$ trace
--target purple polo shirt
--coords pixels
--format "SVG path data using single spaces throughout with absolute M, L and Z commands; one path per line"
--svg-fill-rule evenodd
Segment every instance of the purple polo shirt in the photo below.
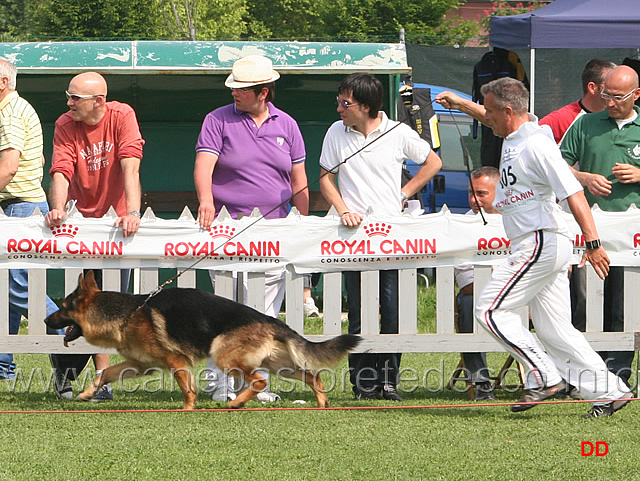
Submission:
M 290 116 L 269 103 L 270 116 L 258 129 L 249 114 L 236 109 L 235 104 L 226 105 L 211 112 L 205 117 L 196 146 L 196 152 L 208 152 L 219 156 L 212 175 L 212 190 L 217 213 L 224 205 L 234 218 L 239 212 L 248 216 L 256 206 L 264 214 L 283 202 L 286 203 L 266 217 L 271 218 L 281 218 L 287 216 L 289 206 L 286 202 L 292 196 L 291 177 L 292 165 L 304 161 L 306 156 L 303 139 L 296 121 Z

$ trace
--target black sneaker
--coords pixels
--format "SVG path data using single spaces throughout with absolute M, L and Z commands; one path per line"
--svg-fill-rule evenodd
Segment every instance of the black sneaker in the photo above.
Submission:
M 540 402 L 544 400 L 554 398 L 566 390 L 566 383 L 562 381 L 553 386 L 543 388 L 526 390 L 523 392 L 522 396 L 517 403 L 511 406 L 511 412 L 521 412 L 529 409 L 535 406 L 537 404 L 529 404 Z
M 613 415 L 613 413 L 621 409 L 626 406 L 631 398 L 633 398 L 633 392 L 626 392 L 622 397 L 617 400 L 601 405 L 596 405 L 592 406 L 588 412 L 581 416 L 586 419 L 601 417 L 607 417 Z
M 113 400 L 113 393 L 112 388 L 110 384 L 105 384 L 93 397 L 90 401 L 95 403 Z
M 381 391 L 382 399 L 395 401 L 398 402 L 402 402 L 403 398 L 399 395 L 397 391 L 396 386 L 390 385 L 384 385 Z
M 491 383 L 487 381 L 487 382 L 476 383 L 475 390 L 475 398 L 474 396 L 475 401 L 492 401 L 497 400 L 493 392 L 493 387 Z
M 379 390 L 374 388 L 375 389 L 365 391 L 363 390 L 355 390 L 354 394 L 356 400 L 378 400 L 383 399 L 382 394 Z
M 55 364 L 50 355 L 50 360 L 53 367 L 54 365 L 54 381 L 53 385 L 54 391 L 57 397 L 62 400 L 71 400 L 73 397 L 73 392 L 71 383 L 68 378 L 66 370 L 63 370 L 55 367 Z

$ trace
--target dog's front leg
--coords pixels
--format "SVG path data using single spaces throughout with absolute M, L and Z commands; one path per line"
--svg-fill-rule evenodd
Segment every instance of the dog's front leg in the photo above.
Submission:
M 94 380 L 88 388 L 76 397 L 76 400 L 81 401 L 90 401 L 101 388 L 105 384 L 113 382 L 117 380 L 131 377 L 135 377 L 141 374 L 139 364 L 129 361 L 124 361 L 124 362 L 111 366 L 102 371 Z
M 197 398 L 197 394 L 195 380 L 189 365 L 183 357 L 175 355 L 171 355 L 167 357 L 167 364 L 170 369 L 184 396 L 183 410 L 191 410 L 195 409 Z
M 237 395 L 236 399 L 228 402 L 226 406 L 233 409 L 237 409 L 242 407 L 258 393 L 264 390 L 267 386 L 267 380 L 255 369 L 251 370 L 245 367 L 243 370 L 245 376 L 245 380 L 249 385 Z

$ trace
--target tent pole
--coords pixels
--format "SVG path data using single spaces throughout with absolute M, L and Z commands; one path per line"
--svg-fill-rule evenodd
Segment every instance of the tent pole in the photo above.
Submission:
M 530 112 L 535 115 L 535 48 L 532 48 L 530 52 Z

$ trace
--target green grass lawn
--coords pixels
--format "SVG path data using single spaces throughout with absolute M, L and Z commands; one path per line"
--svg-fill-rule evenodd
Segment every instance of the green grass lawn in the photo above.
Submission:
M 73 412 L 92 410 L 164 410 L 181 408 L 183 394 L 166 378 L 161 382 L 157 376 L 114 385 L 115 400 L 107 404 L 61 402 L 46 387 L 46 376 L 51 371 L 46 355 L 28 354 L 15 356 L 22 371 L 46 374 L 44 386 L 37 375 L 29 387 L 0 382 L 0 411 L 65 411 L 61 413 L 2 413 L 2 439 L 6 452 L 0 463 L 0 480 L 185 480 L 249 478 L 260 480 L 557 480 L 640 479 L 638 468 L 640 405 L 635 402 L 610 418 L 585 420 L 580 417 L 589 407 L 585 404 L 556 404 L 539 406 L 524 413 L 512 414 L 506 406 L 476 406 L 462 393 L 441 388 L 460 358 L 457 354 L 404 354 L 402 367 L 421 374 L 416 382 L 404 377 L 405 403 L 353 400 L 348 381 L 340 381 L 347 362 L 338 366 L 335 386 L 328 394 L 332 407 L 375 406 L 386 407 L 447 405 L 451 407 L 417 409 L 254 411 L 215 412 L 206 410 L 225 406 L 201 395 L 196 412 L 100 413 Z M 298 383 L 290 393 L 290 383 L 273 379 L 274 389 L 281 392 L 283 401 L 267 406 L 252 400 L 246 408 L 315 406 L 313 395 Z M 581 441 L 606 441 L 610 452 L 605 456 L 581 457 Z M 432 322 L 428 309 L 421 308 L 421 331 L 428 333 Z M 488 355 L 491 368 L 498 370 L 507 355 L 497 353 Z M 497 392 L 498 402 L 514 402 L 519 392 Z M 316 330 L 319 324 L 311 319 L 307 329 Z M 324 375 L 325 383 L 329 388 L 334 376 Z M 429 371 L 425 385 L 421 375 Z

